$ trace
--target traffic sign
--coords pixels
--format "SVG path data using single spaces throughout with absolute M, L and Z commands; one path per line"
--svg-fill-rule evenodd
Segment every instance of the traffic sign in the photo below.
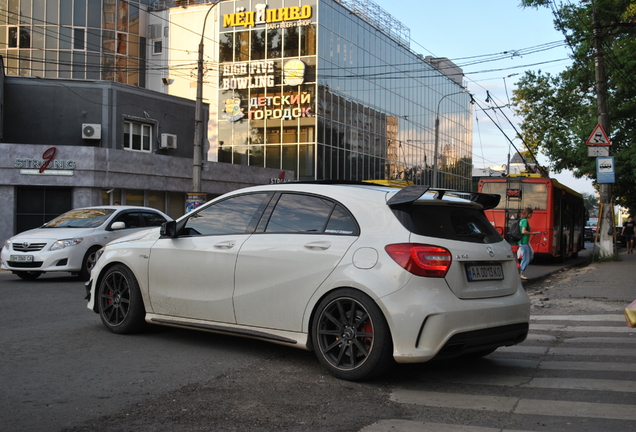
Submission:
M 597 157 L 596 162 L 597 179 L 597 183 L 615 183 L 615 176 L 614 157 Z
M 604 157 L 609 156 L 609 146 L 589 146 L 588 149 L 588 156 L 591 157 Z
M 596 127 L 588 139 L 586 143 L 588 145 L 592 145 L 607 146 L 611 145 L 608 137 L 603 128 L 599 123 Z

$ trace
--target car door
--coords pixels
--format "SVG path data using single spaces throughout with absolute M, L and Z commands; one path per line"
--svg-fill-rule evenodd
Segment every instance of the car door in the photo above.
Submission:
M 234 270 L 238 251 L 257 226 L 258 220 L 268 201 L 268 195 L 263 193 L 234 196 L 201 208 L 190 215 L 177 238 L 160 238 L 151 249 L 149 269 L 149 298 L 154 313 L 174 316 L 229 323 L 235 323 L 232 295 L 234 284 Z
M 237 323 L 247 325 L 301 332 L 303 312 L 310 297 L 335 268 L 358 235 L 358 226 L 349 212 L 341 205 L 323 197 L 290 193 L 280 194 L 265 227 L 264 218 L 256 233 L 246 240 L 242 247 L 237 260 L 234 301 Z

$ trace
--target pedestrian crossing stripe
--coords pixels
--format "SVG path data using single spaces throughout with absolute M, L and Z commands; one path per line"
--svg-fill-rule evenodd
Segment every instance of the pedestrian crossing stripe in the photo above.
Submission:
M 579 361 L 558 361 L 560 357 L 593 358 L 613 357 L 630 359 L 636 357 L 636 349 L 632 344 L 636 342 L 636 332 L 625 325 L 623 315 L 560 315 L 531 317 L 531 331 L 526 344 L 500 348 L 485 359 L 483 374 L 473 368 L 468 373 L 455 369 L 431 371 L 436 382 L 462 385 L 462 392 L 424 391 L 412 388 L 395 388 L 390 397 L 394 402 L 437 408 L 472 410 L 483 412 L 503 412 L 511 414 L 636 421 L 636 405 L 563 400 L 559 398 L 532 399 L 525 394 L 536 395 L 532 390 L 596 392 L 623 394 L 622 400 L 633 401 L 632 393 L 636 393 L 636 376 L 624 373 L 636 373 L 635 362 Z M 502 430 L 477 426 L 444 424 L 407 421 L 386 420 L 364 428 L 360 432 L 376 432 L 388 430 L 399 432 L 493 432 Z M 467 394 L 467 386 L 474 386 L 481 392 L 482 386 L 507 387 L 525 396 L 505 396 L 477 394 Z M 546 376 L 548 372 L 533 377 L 530 370 L 579 372 L 579 377 Z M 589 372 L 610 373 L 609 377 L 620 377 L 616 379 L 587 378 Z M 502 368 L 527 369 L 526 374 L 512 375 L 504 373 Z M 531 358 L 509 358 L 514 354 L 542 355 L 541 360 Z M 596 393 L 589 393 L 588 400 L 597 398 Z M 600 337 L 596 333 L 610 333 L 612 336 Z M 559 338 L 554 335 L 540 332 L 559 332 Z M 570 333 L 575 337 L 564 337 L 563 333 Z M 491 369 L 502 373 L 490 374 Z M 419 379 L 426 380 L 426 373 Z M 587 337 L 582 332 L 592 335 Z M 580 348 L 575 345 L 588 346 Z

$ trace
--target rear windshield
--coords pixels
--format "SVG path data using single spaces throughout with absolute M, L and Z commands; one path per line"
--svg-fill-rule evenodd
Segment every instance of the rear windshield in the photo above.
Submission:
M 504 240 L 487 219 L 483 212 L 478 209 L 448 205 L 412 204 L 407 204 L 394 207 L 393 212 L 403 225 L 411 232 L 419 235 L 438 238 L 476 243 L 495 243 Z

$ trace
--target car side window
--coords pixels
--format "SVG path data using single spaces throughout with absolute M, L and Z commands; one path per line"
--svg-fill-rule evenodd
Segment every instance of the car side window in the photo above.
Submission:
M 139 216 L 140 216 L 138 212 L 127 212 L 118 216 L 113 222 L 124 222 L 127 228 L 138 228 L 143 226 L 141 223 Z
M 266 204 L 265 200 L 269 195 L 262 193 L 249 194 L 231 197 L 203 208 L 190 216 L 182 232 L 186 235 L 214 235 L 244 233 L 251 232 L 254 228 L 259 219 Z
M 141 217 L 144 223 L 144 226 L 150 227 L 161 226 L 166 220 L 164 217 L 157 213 L 151 212 L 142 212 Z
M 356 223 L 342 206 L 326 199 L 314 196 L 295 194 L 282 194 L 273 211 L 265 231 L 267 233 L 318 233 L 341 234 L 353 234 L 357 229 Z
M 331 234 L 339 234 L 348 235 L 357 234 L 358 229 L 355 221 L 352 217 L 341 205 L 337 205 L 333 211 L 324 233 Z

